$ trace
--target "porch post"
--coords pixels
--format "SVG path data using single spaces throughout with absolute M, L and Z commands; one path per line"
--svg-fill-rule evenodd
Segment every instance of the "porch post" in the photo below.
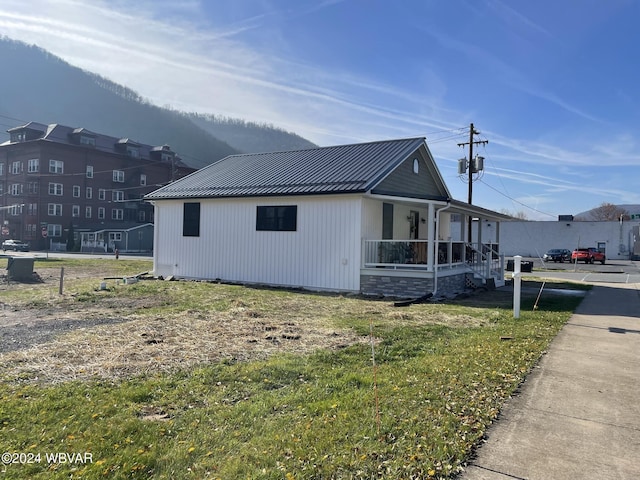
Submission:
M 435 232 L 435 208 L 433 203 L 428 203 L 427 233 L 427 237 L 428 241 L 427 246 L 427 271 L 433 272 L 434 268 L 434 260 L 435 256 L 434 247 L 436 239 L 437 232 Z
M 473 243 L 472 230 L 472 215 L 468 214 L 466 214 L 465 231 L 466 234 L 465 237 L 470 245 Z

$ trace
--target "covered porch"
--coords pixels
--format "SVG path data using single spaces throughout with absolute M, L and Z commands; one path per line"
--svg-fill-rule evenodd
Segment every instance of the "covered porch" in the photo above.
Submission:
M 120 253 L 139 253 L 152 251 L 153 243 L 153 224 L 147 223 L 125 228 L 107 228 L 94 231 L 80 232 L 81 246 L 81 252 L 98 253 L 114 252 L 117 248 Z
M 366 216 L 372 224 L 378 224 L 379 228 L 365 225 L 362 241 L 361 280 L 362 293 L 411 297 L 420 296 L 429 293 L 445 295 L 484 285 L 491 287 L 504 285 L 505 262 L 499 248 L 500 222 L 509 218 L 504 215 L 460 202 L 423 199 L 410 199 L 372 195 L 365 204 Z M 370 234 L 376 230 L 383 233 L 377 238 Z M 376 223 L 376 213 L 380 214 Z M 479 228 L 482 223 L 486 228 Z

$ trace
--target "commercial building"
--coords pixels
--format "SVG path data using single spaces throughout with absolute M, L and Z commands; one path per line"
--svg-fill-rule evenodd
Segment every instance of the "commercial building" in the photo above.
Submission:
M 92 132 L 84 128 L 76 128 L 55 124 L 47 125 L 31 122 L 8 130 L 10 139 L 0 145 L 0 220 L 2 240 L 13 238 L 30 242 L 32 249 L 60 249 L 64 246 L 79 251 L 151 251 L 153 243 L 153 207 L 143 201 L 144 195 L 195 170 L 185 165 L 168 145 L 154 146 L 139 143 L 128 138 L 119 138 Z

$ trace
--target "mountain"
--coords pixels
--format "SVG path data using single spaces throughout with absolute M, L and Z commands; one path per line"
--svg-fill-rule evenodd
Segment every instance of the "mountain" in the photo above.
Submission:
M 252 122 L 239 119 L 226 118 L 221 116 L 192 113 L 186 115 L 197 125 L 214 136 L 223 140 L 234 148 L 244 153 L 265 152 L 314 148 L 316 145 L 294 133 L 275 128 L 269 125 Z
M 244 121 L 177 111 L 153 105 L 132 90 L 100 76 L 75 67 L 40 48 L 0 37 L 0 63 L 3 67 L 3 73 L 0 77 L 0 89 L 2 96 L 0 107 L 0 143 L 9 139 L 6 130 L 32 121 L 46 124 L 55 123 L 76 127 L 83 127 L 101 134 L 129 138 L 142 143 L 156 145 L 168 144 L 191 167 L 200 168 L 231 154 L 242 152 L 294 149 L 314 145 L 297 135 L 266 125 L 260 125 Z

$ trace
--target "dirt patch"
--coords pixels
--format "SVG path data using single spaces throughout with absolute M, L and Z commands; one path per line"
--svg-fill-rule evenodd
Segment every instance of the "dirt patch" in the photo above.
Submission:
M 0 328 L 2 344 L 0 348 L 0 371 L 6 379 L 14 378 L 33 381 L 56 382 L 94 378 L 119 378 L 169 371 L 222 360 L 237 361 L 261 359 L 278 352 L 305 353 L 321 348 L 335 349 L 368 340 L 348 330 L 339 330 L 325 327 L 315 321 L 302 319 L 281 321 L 274 318 L 256 318 L 252 311 L 240 309 L 205 315 L 201 313 L 187 313 L 177 317 L 113 316 L 108 308 L 87 308 L 80 312 L 11 311 L 5 308 L 0 314 Z

